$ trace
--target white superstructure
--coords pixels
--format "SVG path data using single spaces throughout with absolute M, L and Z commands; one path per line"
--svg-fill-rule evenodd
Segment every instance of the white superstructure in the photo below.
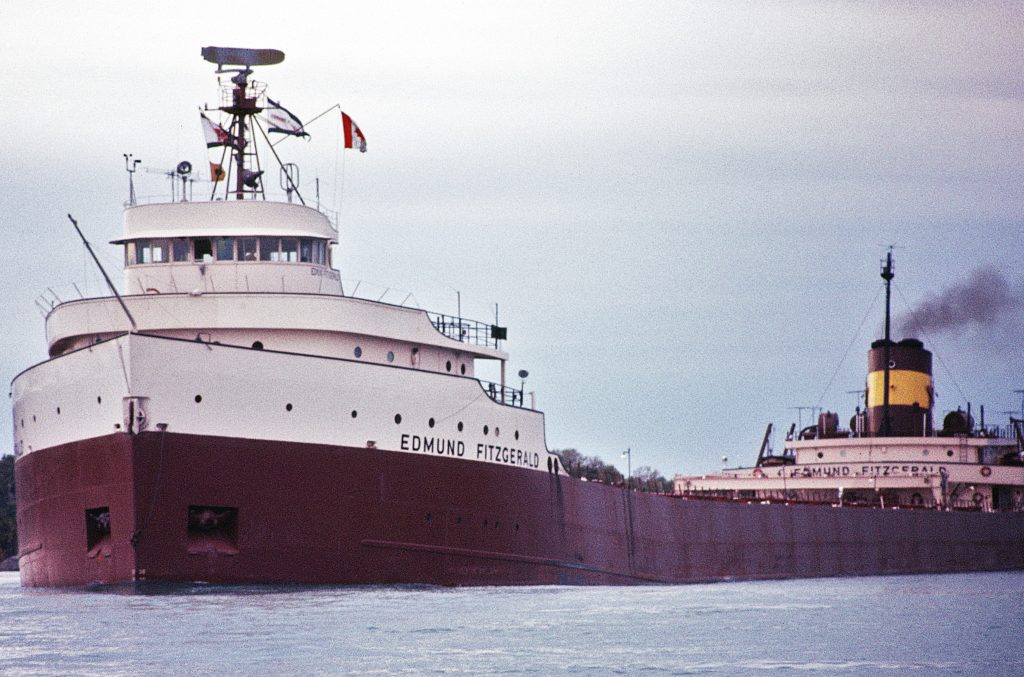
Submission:
M 503 327 L 345 295 L 338 270 L 333 267 L 331 248 L 339 242 L 336 227 L 325 213 L 301 204 L 264 200 L 259 182 L 243 168 L 253 152 L 247 143 L 235 142 L 237 186 L 213 201 L 131 205 L 124 212 L 124 235 L 113 242 L 124 252 L 124 294 L 59 303 L 46 316 L 46 334 L 50 359 L 21 373 L 12 384 L 16 452 L 20 456 L 46 448 L 121 431 L 132 433 L 155 429 L 215 437 L 270 440 L 448 456 L 547 471 L 559 466 L 545 448 L 542 414 L 525 406 L 522 391 L 507 386 Z M 263 108 L 263 93 L 247 83 L 248 67 L 232 80 L 231 105 L 221 108 L 237 118 L 227 129 L 244 139 L 247 121 Z M 476 360 L 498 361 L 498 382 L 476 380 Z M 254 55 L 244 50 L 233 57 Z

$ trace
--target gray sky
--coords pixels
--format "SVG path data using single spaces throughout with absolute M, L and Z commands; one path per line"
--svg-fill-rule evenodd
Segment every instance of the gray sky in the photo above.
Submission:
M 307 197 L 319 177 L 323 199 L 341 210 L 341 242 L 335 258 L 344 280 L 392 290 L 384 299 L 454 313 L 459 290 L 465 316 L 488 321 L 498 302 L 514 370 L 525 368 L 547 420 L 549 448 L 573 447 L 624 467 L 621 451 L 631 446 L 634 466 L 652 465 L 668 476 L 753 460 L 767 422 L 786 428 L 802 405 L 829 408 L 848 421 L 864 383 L 867 345 L 881 332 L 880 257 L 895 243 L 897 319 L 916 307 L 940 309 L 947 293 L 958 300 L 920 336 L 936 354 L 937 415 L 960 406 L 985 404 L 987 422 L 1005 422 L 1004 410 L 1020 409 L 1024 359 L 1021 256 L 1024 191 L 1024 11 L 1018 3 L 872 2 L 525 2 L 235 3 L 232 13 L 213 2 L 12 2 L 0 9 L 4 140 L 0 243 L 4 252 L 0 373 L 7 380 L 46 355 L 42 318 L 33 301 L 49 286 L 66 298 L 73 282 L 99 292 L 98 279 L 64 214 L 72 212 L 95 244 L 118 236 L 127 186 L 122 153 L 132 153 L 159 173 L 186 159 L 201 167 L 207 156 L 195 107 L 218 102 L 213 67 L 198 56 L 203 45 L 279 48 L 286 62 L 256 71 L 273 96 L 304 120 L 339 102 L 368 138 L 369 153 L 339 152 L 337 116 L 311 124 L 312 141 L 287 140 L 277 150 L 300 164 Z M 170 196 L 162 174 L 138 172 L 141 196 Z M 105 244 L 106 261 L 117 266 L 119 251 Z M 4 417 L 0 434 L 10 441 L 10 418 Z M 976 301 L 985 311 L 957 313 Z

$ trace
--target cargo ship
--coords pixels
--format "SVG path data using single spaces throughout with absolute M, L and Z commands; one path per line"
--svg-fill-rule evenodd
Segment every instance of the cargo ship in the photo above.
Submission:
M 327 210 L 305 204 L 293 164 L 279 170 L 286 200 L 268 200 L 258 144 L 274 121 L 286 132 L 303 133 L 295 118 L 273 101 L 252 73 L 285 58 L 278 50 L 206 47 L 201 55 L 229 78 L 218 107 L 202 114 L 209 147 L 222 148 L 226 162 L 213 167 L 211 200 L 192 201 L 183 186 L 193 167 L 181 163 L 182 195 L 167 203 L 137 204 L 133 187 L 124 214 L 122 291 L 108 281 L 110 294 L 55 303 L 45 315 L 48 358 L 14 377 L 12 388 L 20 573 L 25 587 L 160 581 L 477 585 L 675 583 L 719 580 L 1024 568 L 1024 524 L 1020 430 L 1006 436 L 964 420 L 933 435 L 927 353 L 917 342 L 872 347 L 872 366 L 882 354 L 883 373 L 872 367 L 869 404 L 877 402 L 878 383 L 895 394 L 856 417 L 854 433 L 840 431 L 830 414 L 814 430 L 801 430 L 780 456 L 763 451 L 754 467 L 700 478 L 676 478 L 677 492 L 657 494 L 573 478 L 546 445 L 544 416 L 509 379 L 505 326 L 356 297 L 332 263 L 338 223 Z M 346 146 L 365 148 L 365 137 L 344 113 Z M 485 363 L 499 376 L 493 383 L 476 376 Z

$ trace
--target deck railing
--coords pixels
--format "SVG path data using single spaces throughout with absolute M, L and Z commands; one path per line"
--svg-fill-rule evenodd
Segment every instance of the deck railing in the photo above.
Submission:
M 499 348 L 499 340 L 505 339 L 505 328 L 490 324 L 453 316 L 426 311 L 436 329 L 445 336 L 458 341 L 480 346 Z
M 497 402 L 519 407 L 524 407 L 524 390 L 506 386 L 501 386 L 501 384 L 489 381 L 479 380 L 484 390 L 491 399 Z

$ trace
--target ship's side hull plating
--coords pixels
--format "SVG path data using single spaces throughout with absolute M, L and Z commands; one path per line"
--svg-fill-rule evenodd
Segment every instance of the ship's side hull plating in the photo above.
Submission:
M 719 503 L 637 493 L 548 473 L 459 459 L 355 448 L 149 431 L 135 435 L 120 433 L 35 451 L 18 460 L 17 482 L 22 582 L 32 587 L 140 580 L 233 582 L 418 583 L 449 585 L 661 583 L 738 579 L 965 571 L 1024 568 L 1024 515 Z

